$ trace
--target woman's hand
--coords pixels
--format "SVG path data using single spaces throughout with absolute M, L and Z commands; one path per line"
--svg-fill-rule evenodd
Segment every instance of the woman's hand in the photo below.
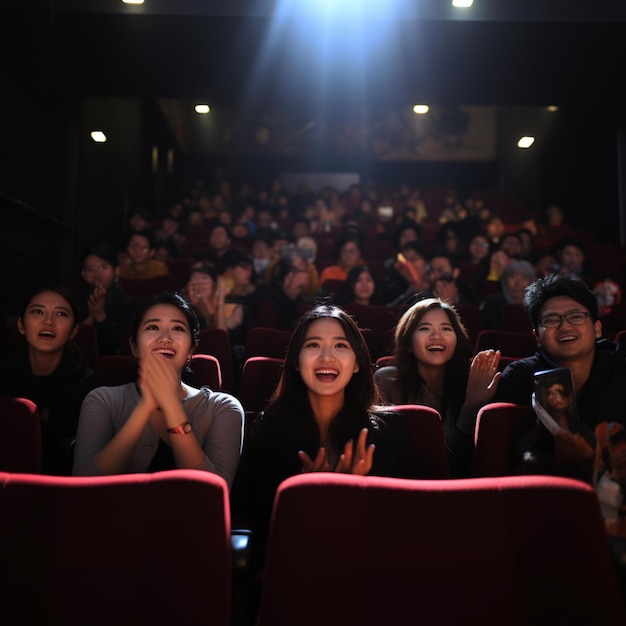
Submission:
M 106 319 L 105 306 L 106 287 L 97 283 L 88 299 L 87 304 L 88 310 L 94 321 L 100 323 Z
M 501 374 L 498 369 L 501 354 L 499 350 L 495 351 L 490 349 L 478 352 L 471 363 L 466 390 L 465 407 L 472 410 L 477 410 L 492 400 L 495 393 Z
M 352 439 L 345 444 L 344 452 L 340 457 L 335 469 L 336 472 L 348 473 L 360 475 L 367 475 L 371 470 L 373 463 L 373 458 L 375 447 L 374 443 L 367 446 L 367 440 L 368 432 L 367 428 L 363 428 L 359 434 L 356 446 L 356 450 L 353 450 L 354 446 Z
M 298 455 L 302 462 L 302 466 L 301 473 L 315 472 L 326 471 L 330 471 L 330 467 L 326 457 L 326 451 L 324 447 L 321 447 L 314 461 L 303 451 L 299 451 Z
M 179 394 L 181 387 L 181 381 L 179 373 L 175 368 L 172 363 L 165 358 L 155 353 L 150 353 L 140 364 L 140 385 L 142 390 L 142 394 L 147 393 L 153 400 L 155 404 L 155 408 L 160 408 L 165 412 L 169 404 L 174 403 L 179 404 Z

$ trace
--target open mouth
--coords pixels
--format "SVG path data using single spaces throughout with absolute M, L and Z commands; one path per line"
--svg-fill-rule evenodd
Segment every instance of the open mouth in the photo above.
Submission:
M 53 332 L 49 331 L 42 331 L 37 335 L 40 337 L 46 339 L 54 339 L 56 336 Z
M 446 347 L 444 345 L 440 344 L 433 344 L 433 345 L 426 347 L 427 351 L 432 352 L 441 352 L 445 351 Z
M 154 352 L 164 357 L 169 359 L 173 358 L 176 354 L 174 350 L 168 349 L 159 349 Z
M 317 379 L 323 382 L 332 382 L 337 378 L 339 374 L 338 370 L 333 369 L 329 368 L 324 369 L 316 370 L 315 375 Z
M 576 338 L 576 336 L 572 335 L 568 335 L 558 338 L 558 342 L 561 343 L 567 343 L 575 340 Z

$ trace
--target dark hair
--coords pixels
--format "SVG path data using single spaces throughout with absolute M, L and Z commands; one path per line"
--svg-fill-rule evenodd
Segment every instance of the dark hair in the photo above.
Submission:
M 394 334 L 397 375 L 396 379 L 405 396 L 417 385 L 422 389 L 425 383 L 419 372 L 417 363 L 412 351 L 413 334 L 424 315 L 431 310 L 440 309 L 445 313 L 454 329 L 457 339 L 457 344 L 452 359 L 445 365 L 444 386 L 444 392 L 447 398 L 451 395 L 463 402 L 469 372 L 470 358 L 473 352 L 468 332 L 455 308 L 446 302 L 436 298 L 426 298 L 416 302 L 403 314 L 396 325 Z
M 568 236 L 560 239 L 555 245 L 555 249 L 560 256 L 564 248 L 568 246 L 572 246 L 576 247 L 580 249 L 582 253 L 586 255 L 586 248 L 584 242 L 580 238 L 572 236 Z
M 402 245 L 399 252 L 402 252 L 409 249 L 414 251 L 421 256 L 424 260 L 428 260 L 429 256 L 427 251 L 425 247 L 419 241 L 411 240 Z
M 459 260 L 457 256 L 449 253 L 444 250 L 438 249 L 430 254 L 429 261 L 435 258 L 446 258 L 450 262 L 452 269 L 459 267 Z
M 365 272 L 371 276 L 374 282 L 374 291 L 370 303 L 373 304 L 377 302 L 378 290 L 378 281 L 375 275 L 367 265 L 359 265 L 354 267 L 349 271 L 343 288 L 337 296 L 337 304 L 344 304 L 355 301 L 355 287 L 361 274 Z
M 52 292 L 56 293 L 66 300 L 70 307 L 74 318 L 74 324 L 79 324 L 80 316 L 80 307 L 78 299 L 76 295 L 71 289 L 64 285 L 58 284 L 49 285 L 41 286 L 32 291 L 23 304 L 19 317 L 22 320 L 29 305 L 36 296 L 46 292 Z
M 227 251 L 217 260 L 216 265 L 217 271 L 220 275 L 229 269 L 236 267 L 241 264 L 253 266 L 253 260 L 248 252 L 239 248 L 232 248 Z
M 523 302 L 534 329 L 538 329 L 541 311 L 546 301 L 552 298 L 562 296 L 571 298 L 588 310 L 594 322 L 599 318 L 597 299 L 596 294 L 582 281 L 574 277 L 556 274 L 551 274 L 546 277 L 533 282 L 526 289 Z
M 149 310 L 155 306 L 162 305 L 171 305 L 179 309 L 185 317 L 190 328 L 192 342 L 195 347 L 199 342 L 199 337 L 200 327 L 198 318 L 192 306 L 180 294 L 176 293 L 165 292 L 160 294 L 154 295 L 144 300 L 137 309 L 130 328 L 130 338 L 136 346 L 139 328 L 145 316 Z
M 93 255 L 100 257 L 112 265 L 113 267 L 117 267 L 119 264 L 117 252 L 113 247 L 108 244 L 97 244 L 81 251 L 80 260 L 81 267 L 84 264 L 88 256 Z
M 216 267 L 212 262 L 205 260 L 199 264 L 192 267 L 189 272 L 187 282 L 189 282 L 195 273 L 199 273 L 208 275 L 216 283 L 218 275 Z
M 352 231 L 349 231 L 342 234 L 338 239 L 335 244 L 332 257 L 333 256 L 334 261 L 338 261 L 340 257 L 342 248 L 344 247 L 344 245 L 350 242 L 354 242 L 357 246 L 362 257 L 365 253 L 365 246 L 363 240 L 359 235 Z
M 291 336 L 278 386 L 271 401 L 266 410 L 267 417 L 278 420 L 290 429 L 304 429 L 313 438 L 319 440 L 319 432 L 308 397 L 307 388 L 298 370 L 299 355 L 309 328 L 316 321 L 322 319 L 336 320 L 341 326 L 351 347 L 355 353 L 359 371 L 354 374 L 345 389 L 344 405 L 331 424 L 329 434 L 336 450 L 341 452 L 346 442 L 357 434 L 361 428 L 377 429 L 380 420 L 370 412 L 376 398 L 376 388 L 374 382 L 370 355 L 366 342 L 355 321 L 341 307 L 325 304 L 321 304 L 310 309 L 301 316 Z
M 148 241 L 149 248 L 152 250 L 156 247 L 156 240 L 154 232 L 150 229 L 144 229 L 139 231 L 133 232 L 130 233 L 126 241 L 126 247 L 130 244 L 131 239 L 136 236 L 140 236 L 146 238 Z
M 402 232 L 409 229 L 414 231 L 417 237 L 417 240 L 420 240 L 422 232 L 421 228 L 419 224 L 413 220 L 409 219 L 404 219 L 396 226 L 395 233 L 395 237 L 396 245 L 400 244 L 399 243 L 400 236 Z

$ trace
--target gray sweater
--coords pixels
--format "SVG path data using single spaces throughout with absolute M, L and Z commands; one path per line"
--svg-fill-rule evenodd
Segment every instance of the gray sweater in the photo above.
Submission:
M 184 385 L 188 395 L 182 402 L 184 411 L 193 428 L 193 433 L 206 454 L 204 461 L 196 469 L 212 472 L 224 478 L 231 488 L 238 467 L 243 441 L 244 412 L 240 402 L 233 396 L 204 387 L 200 390 Z M 73 475 L 97 475 L 101 473 L 95 461 L 96 456 L 112 439 L 122 427 L 141 399 L 134 382 L 120 386 L 96 388 L 87 395 L 82 405 L 77 432 L 73 471 Z M 158 448 L 159 435 L 148 423 L 128 463 L 125 473 L 141 473 L 147 470 Z

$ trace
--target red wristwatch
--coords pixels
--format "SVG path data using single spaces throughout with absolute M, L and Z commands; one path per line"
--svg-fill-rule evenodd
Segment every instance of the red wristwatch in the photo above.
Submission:
M 168 428 L 168 433 L 173 434 L 188 434 L 192 431 L 192 427 L 189 421 L 187 421 L 182 424 L 174 428 Z

